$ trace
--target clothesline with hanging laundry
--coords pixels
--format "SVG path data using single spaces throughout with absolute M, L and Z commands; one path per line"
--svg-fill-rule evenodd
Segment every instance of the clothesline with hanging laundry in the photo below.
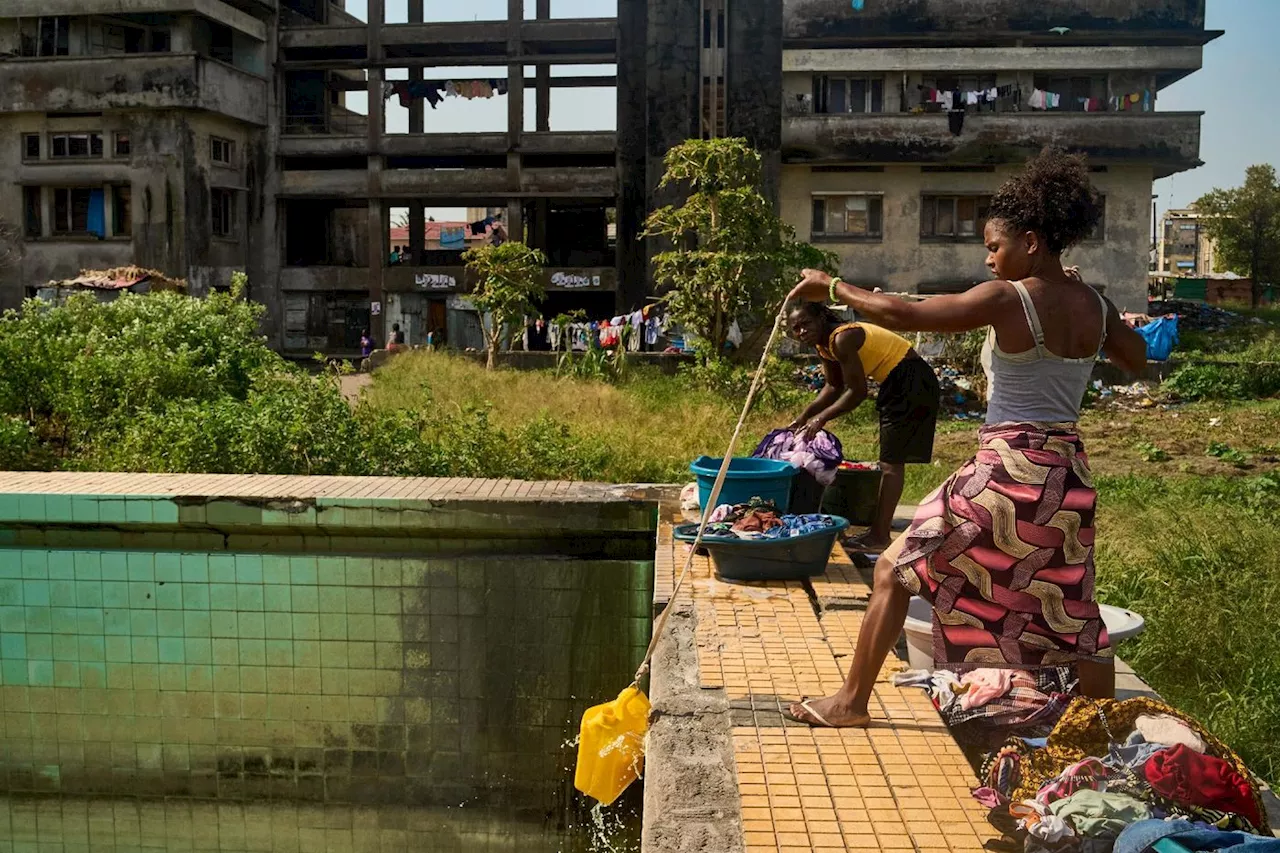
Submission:
M 630 313 L 596 321 L 561 324 L 550 324 L 548 331 L 548 338 L 553 350 L 559 351 L 563 349 L 580 352 L 591 349 L 593 340 L 597 346 L 605 348 L 623 345 L 630 351 L 640 351 L 642 345 L 654 346 L 667 328 L 666 316 L 659 316 L 656 303 Z M 561 346 L 567 337 L 567 346 Z
M 947 90 L 924 86 L 918 87 L 922 93 L 922 102 L 941 105 L 946 111 L 963 109 L 968 106 L 978 106 L 986 104 L 994 104 L 1001 99 L 1017 96 L 1020 100 L 1020 89 L 1011 84 L 1001 86 L 972 90 Z
M 458 80 L 388 81 L 383 86 L 384 101 L 394 95 L 398 97 L 401 106 L 408 107 L 416 100 L 426 99 L 434 110 L 446 98 L 463 98 L 469 100 L 480 98 L 491 99 L 496 95 L 500 96 L 508 94 L 508 79 L 491 79 Z
M 1108 99 L 1092 97 L 1075 97 L 1075 103 L 1085 112 L 1112 111 L 1151 111 L 1153 107 L 1153 96 L 1150 89 L 1141 91 L 1112 96 Z M 1052 110 L 1062 108 L 1064 100 L 1062 94 L 1034 88 L 1028 99 L 1028 106 L 1036 110 Z

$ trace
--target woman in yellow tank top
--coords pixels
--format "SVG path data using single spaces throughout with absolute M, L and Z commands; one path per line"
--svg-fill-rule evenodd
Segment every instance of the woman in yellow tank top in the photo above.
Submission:
M 933 369 L 919 357 L 906 339 L 881 327 L 864 323 L 847 323 L 821 302 L 797 302 L 788 315 L 791 337 L 815 348 L 822 360 L 826 386 L 791 426 L 811 438 L 832 420 L 856 409 L 868 396 L 868 377 L 879 383 L 876 404 L 880 422 L 880 462 L 883 475 L 875 519 L 869 532 L 858 542 L 864 548 L 878 551 L 889 544 L 892 522 L 904 485 L 906 463 L 927 464 L 932 458 L 935 428 L 940 404 L 940 390 Z

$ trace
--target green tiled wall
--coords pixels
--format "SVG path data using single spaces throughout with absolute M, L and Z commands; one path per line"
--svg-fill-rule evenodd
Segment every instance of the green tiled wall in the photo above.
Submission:
M 629 682 L 649 636 L 652 561 L 558 556 L 554 534 L 543 537 L 537 554 L 485 554 L 482 512 L 471 507 L 466 535 L 436 539 L 427 556 L 387 546 L 418 541 L 378 530 L 395 511 L 355 512 L 341 519 L 357 531 L 342 540 L 348 553 L 335 553 L 332 536 L 321 553 L 282 553 L 280 538 L 257 550 L 173 549 L 174 536 L 201 536 L 206 544 L 252 540 L 244 529 L 306 515 L 258 507 L 219 516 L 220 533 L 197 529 L 210 521 L 212 505 L 197 522 L 192 504 L 125 500 L 43 496 L 41 518 L 33 522 L 31 504 L 2 495 L 0 504 L 0 645 L 1 788 L 10 792 L 113 793 L 368 804 L 456 805 L 465 801 L 539 821 L 575 808 L 566 779 L 574 754 L 565 748 L 585 707 L 611 697 Z M 90 548 L 64 544 L 100 533 L 131 536 L 132 547 Z M 502 507 L 498 517 L 509 535 L 513 508 Z M 618 517 L 637 527 L 634 507 Z

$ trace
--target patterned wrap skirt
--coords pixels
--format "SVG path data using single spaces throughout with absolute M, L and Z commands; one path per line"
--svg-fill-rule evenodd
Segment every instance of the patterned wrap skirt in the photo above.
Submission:
M 935 665 L 954 667 L 1015 667 L 1021 669 L 1063 665 L 1082 661 L 1110 662 L 1113 655 L 1095 596 L 1094 525 L 1096 494 L 1082 443 L 1071 424 L 1005 424 L 990 425 L 980 431 L 980 451 L 919 507 L 894 568 L 902 584 L 932 604 Z

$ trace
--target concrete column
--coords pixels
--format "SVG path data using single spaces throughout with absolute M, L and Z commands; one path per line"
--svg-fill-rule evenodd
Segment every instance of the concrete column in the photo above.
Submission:
M 172 53 L 190 53 L 195 52 L 193 26 L 194 18 L 190 15 L 181 15 L 176 18 L 170 30 L 170 48 Z
M 411 200 L 409 204 L 409 238 L 408 242 L 410 258 L 407 262 L 414 266 L 423 263 L 425 250 L 425 206 L 421 200 Z
M 383 275 L 388 255 L 388 225 L 385 206 L 382 197 L 381 177 L 383 168 L 381 144 L 385 129 L 385 104 L 382 92 L 385 74 L 382 67 L 370 67 L 368 85 L 369 116 L 368 121 L 368 179 L 367 183 L 368 215 L 367 219 L 369 252 L 368 275 L 371 310 L 376 303 L 381 309 L 377 316 L 370 316 L 370 328 L 375 339 L 386 344 L 386 309 L 383 285 Z M 368 0 L 367 55 L 371 63 L 382 60 L 381 30 L 385 17 L 385 0 Z
M 536 67 L 536 131 L 541 132 L 550 132 L 550 107 L 551 81 L 550 66 L 546 64 L 541 64 Z M 550 4 L 551 0 L 537 0 L 536 15 L 538 20 L 550 19 L 551 15 Z
M 508 203 L 504 217 L 509 241 L 525 241 L 524 226 L 523 200 L 518 198 L 511 198 Z
M 762 155 L 765 194 L 777 205 L 781 173 L 781 139 L 783 91 L 782 64 L 783 0 L 757 0 L 749 3 L 734 2 L 726 4 L 726 55 L 725 85 L 721 95 L 726 106 L 726 126 L 728 137 L 745 137 Z
M 517 151 L 520 147 L 524 124 L 524 64 L 520 58 L 523 52 L 522 42 L 523 0 L 508 0 L 508 151 Z
M 408 120 L 408 132 L 420 134 L 424 132 L 424 115 L 425 99 L 416 98 L 410 101 Z M 424 19 L 424 5 L 423 0 L 408 0 L 408 23 L 422 23 Z M 409 67 L 408 78 L 411 82 L 419 82 L 423 80 L 423 70 L 421 66 Z
M 647 211 L 646 99 L 648 0 L 618 0 L 617 125 L 617 164 L 619 183 L 617 198 L 617 271 L 618 276 L 617 309 L 620 312 L 640 307 L 648 291 L 647 274 L 647 250 L 639 237 Z
M 111 184 L 105 184 L 102 186 L 103 194 L 103 207 L 104 239 L 109 239 L 114 237 L 113 206 L 113 194 Z M 237 228 L 241 224 L 237 221 Z
M 53 233 L 53 222 L 54 206 L 52 194 L 54 190 L 50 187 L 40 187 L 40 194 L 41 216 L 41 236 L 45 238 L 51 237 Z

